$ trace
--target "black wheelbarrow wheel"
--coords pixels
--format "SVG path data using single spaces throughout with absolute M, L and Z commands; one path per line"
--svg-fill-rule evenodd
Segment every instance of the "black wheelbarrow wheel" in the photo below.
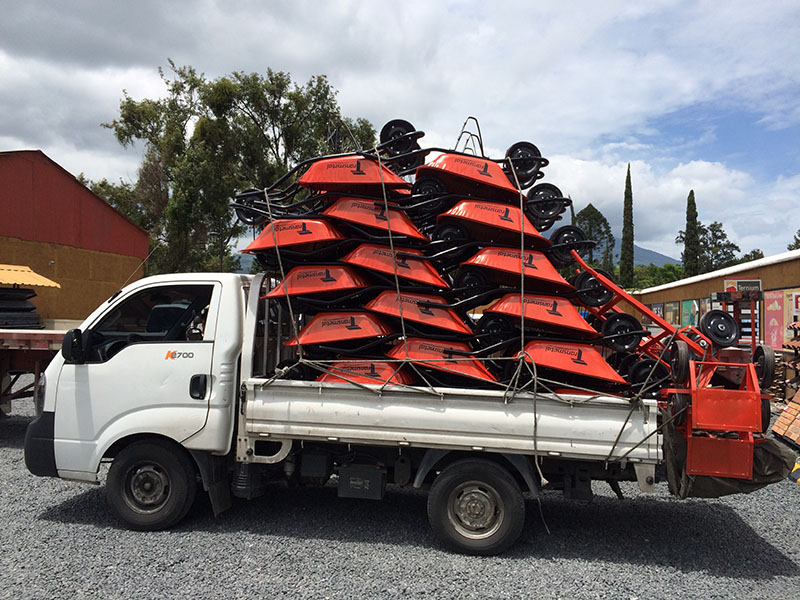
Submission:
M 586 305 L 592 307 L 599 307 L 611 301 L 614 297 L 614 293 L 602 285 L 599 280 L 588 272 L 584 271 L 577 275 L 574 280 L 573 284 L 578 291 L 577 294 L 579 300 Z M 602 275 L 606 275 L 603 271 Z
M 475 268 L 465 268 L 460 270 L 455 280 L 454 285 L 457 288 L 488 288 L 492 286 L 492 283 L 487 274 L 482 270 Z
M 640 332 L 642 331 L 641 323 L 634 317 L 625 313 L 614 313 L 607 318 L 602 327 L 602 334 L 605 339 L 604 342 L 608 347 L 617 352 L 627 352 L 633 350 L 638 344 L 641 338 Z
M 734 318 L 728 313 L 724 311 L 715 309 L 707 312 L 700 317 L 699 326 L 700 331 L 717 346 L 721 348 L 732 346 L 739 340 L 739 328 Z
M 518 184 L 521 190 L 531 185 L 536 179 L 536 175 L 538 171 L 541 154 L 539 150 L 533 143 L 522 141 L 514 144 L 508 148 L 505 155 L 510 161 L 516 177 L 509 172 L 509 178 L 512 183 Z
M 260 226 L 268 220 L 268 217 L 247 207 L 236 206 L 234 209 L 236 215 L 239 221 L 244 224 L 250 226 Z
M 385 149 L 390 155 L 395 156 L 407 153 L 411 151 L 416 142 L 412 137 L 402 137 L 415 131 L 414 127 L 410 122 L 400 119 L 395 119 L 386 123 L 381 130 L 379 135 L 380 143 L 385 145 Z
M 425 176 L 417 179 L 412 187 L 412 195 L 418 195 L 427 196 L 442 195 L 446 193 L 446 187 L 443 181 L 439 178 L 435 176 Z
M 553 246 L 560 246 L 550 250 L 549 257 L 556 267 L 568 266 L 574 262 L 571 252 L 573 245 L 586 240 L 586 236 L 581 228 L 570 225 L 560 227 L 554 231 L 549 240 Z
M 495 314 L 487 313 L 482 316 L 478 322 L 477 329 L 478 334 L 482 336 L 480 340 L 481 346 L 486 347 L 499 343 L 508 339 L 518 332 L 507 316 Z
M 449 246 L 454 247 L 459 246 L 469 241 L 469 235 L 467 231 L 462 225 L 455 223 L 443 223 L 435 228 L 432 233 L 432 239 L 447 242 Z
M 548 183 L 543 183 L 535 185 L 527 192 L 526 213 L 533 221 L 544 221 L 553 219 L 562 213 L 566 208 L 561 190 L 555 185 Z
M 631 386 L 642 392 L 642 396 L 647 397 L 656 397 L 659 390 L 666 386 L 669 379 L 669 369 L 665 364 L 652 358 L 645 358 L 632 364 L 629 369 L 628 380 Z

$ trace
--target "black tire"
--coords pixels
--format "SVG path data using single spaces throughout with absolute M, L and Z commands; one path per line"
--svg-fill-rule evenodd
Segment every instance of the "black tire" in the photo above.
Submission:
M 614 313 L 607 318 L 602 327 L 602 334 L 604 337 L 619 336 L 604 340 L 605 345 L 617 352 L 628 352 L 636 348 L 641 340 L 641 335 L 635 333 L 643 330 L 641 323 L 634 317 L 625 313 Z
M 699 328 L 703 334 L 707 337 L 717 346 L 722 348 L 734 345 L 739 340 L 739 328 L 734 318 L 727 312 L 720 310 L 712 310 L 703 314 L 699 322 Z
M 488 337 L 482 339 L 481 344 L 485 347 L 501 342 L 508 339 L 513 335 L 518 334 L 518 330 L 514 326 L 509 318 L 503 315 L 489 313 L 485 313 L 479 320 L 477 326 L 477 333 Z
M 244 206 L 237 206 L 233 208 L 239 221 L 244 224 L 250 226 L 260 226 L 268 220 L 267 216 L 259 213 Z
M 535 185 L 527 192 L 526 213 L 533 221 L 542 221 L 556 218 L 565 211 L 567 205 L 559 188 L 552 184 L 548 183 L 543 183 Z
M 645 397 L 652 398 L 657 397 L 660 389 L 666 386 L 669 378 L 669 369 L 665 364 L 652 358 L 645 358 L 632 364 L 629 369 L 628 376 L 628 381 L 637 391 L 647 383 L 647 388 L 643 395 Z
M 551 234 L 550 241 L 553 246 L 558 246 L 563 245 L 563 247 L 550 248 L 549 257 L 552 263 L 558 267 L 568 266 L 574 262 L 571 252 L 573 245 L 586 240 L 586 236 L 582 229 L 576 226 L 566 225 L 557 229 Z
M 379 135 L 380 144 L 385 144 L 385 149 L 391 156 L 395 156 L 406 153 L 412 150 L 416 140 L 410 137 L 404 138 L 402 137 L 415 131 L 414 127 L 410 122 L 400 119 L 388 121 L 382 128 Z
M 408 154 L 397 159 L 392 163 L 396 171 L 403 173 L 409 173 L 415 170 L 424 163 L 426 153 L 421 152 L 420 144 L 414 143 Z
M 575 278 L 573 284 L 578 291 L 577 296 L 580 301 L 587 306 L 594 307 L 599 307 L 611 301 L 614 297 L 614 293 L 610 290 L 606 288 L 593 275 L 585 271 L 578 274 Z
M 519 189 L 523 189 L 531 185 L 536 179 L 536 175 L 538 171 L 540 162 L 541 154 L 538 148 L 533 143 L 522 141 L 514 144 L 508 148 L 505 155 L 510 161 L 513 169 L 516 174 L 516 178 L 509 172 L 509 180 L 515 185 L 519 182 Z
M 492 283 L 487 274 L 482 270 L 475 268 L 465 268 L 460 270 L 455 280 L 454 285 L 455 288 L 459 288 L 472 287 L 478 289 L 483 289 L 492 287 Z
M 450 247 L 454 247 L 459 246 L 469 241 L 469 235 L 467 231 L 462 225 L 455 223 L 443 223 L 435 228 L 432 233 L 432 238 L 435 240 L 447 242 Z
M 690 400 L 690 396 L 686 394 L 670 394 L 667 404 L 669 416 L 674 418 L 672 422 L 676 427 L 680 427 L 686 422 L 688 406 Z
M 683 340 L 675 340 L 670 348 L 670 365 L 671 377 L 674 382 L 680 384 L 685 382 L 689 376 L 689 369 L 690 353 L 688 345 Z
M 756 348 L 753 356 L 753 360 L 760 387 L 762 391 L 771 386 L 774 379 L 776 363 L 774 351 L 770 346 L 759 344 Z
M 133 443 L 119 452 L 110 467 L 106 484 L 107 498 L 112 509 L 119 519 L 132 529 L 146 531 L 161 530 L 169 528 L 184 518 L 193 504 L 197 489 L 196 473 L 193 463 L 185 450 L 174 442 L 156 439 Z
M 765 397 L 762 397 L 761 402 L 761 432 L 765 434 L 769 427 L 771 419 L 771 404 L 769 398 Z
M 433 196 L 446 194 L 447 191 L 444 183 L 440 178 L 433 176 L 427 176 L 416 179 L 412 187 L 412 195 Z
M 525 521 L 525 505 L 520 487 L 508 471 L 497 464 L 485 459 L 466 459 L 454 463 L 445 468 L 434 480 L 428 498 L 427 509 L 429 521 L 435 535 L 444 545 L 457 552 L 476 555 L 497 555 L 508 549 L 520 536 Z

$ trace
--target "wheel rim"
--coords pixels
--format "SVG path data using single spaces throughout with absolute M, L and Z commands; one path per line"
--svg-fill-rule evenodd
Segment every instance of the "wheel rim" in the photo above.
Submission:
M 561 264 L 561 266 L 567 266 L 573 262 L 571 251 L 573 247 L 577 246 L 579 242 L 586 240 L 586 236 L 582 230 L 575 226 L 563 226 L 555 231 L 551 236 L 550 241 L 555 246 L 565 245 L 562 247 L 558 247 L 551 249 L 551 258 Z
M 469 269 L 462 272 L 457 279 L 456 287 L 460 288 L 463 287 L 485 287 L 491 283 L 485 273 L 473 269 Z
M 603 328 L 603 335 L 610 338 L 607 341 L 607 345 L 614 350 L 624 352 L 629 351 L 637 346 L 641 338 L 638 334 L 642 329 L 641 324 L 633 317 L 624 313 L 617 313 L 608 318 Z M 632 335 L 623 335 L 631 332 Z
M 575 281 L 575 285 L 578 290 L 578 297 L 584 304 L 594 307 L 599 307 L 611 301 L 615 294 L 610 290 L 606 288 L 593 276 L 587 272 L 582 272 Z
M 467 481 L 454 488 L 448 499 L 448 518 L 451 524 L 458 533 L 467 538 L 476 540 L 488 538 L 498 531 L 504 521 L 504 506 L 501 496 L 492 486 L 480 481 Z
M 165 470 L 160 464 L 148 462 L 137 465 L 130 469 L 126 478 L 124 492 L 124 500 L 130 509 L 140 514 L 150 514 L 161 509 L 169 499 L 170 493 L 170 480 Z
M 704 314 L 701 320 L 700 329 L 712 342 L 721 347 L 727 347 L 733 345 L 738 340 L 739 336 L 738 326 L 733 318 L 726 312 L 719 310 L 713 310 Z

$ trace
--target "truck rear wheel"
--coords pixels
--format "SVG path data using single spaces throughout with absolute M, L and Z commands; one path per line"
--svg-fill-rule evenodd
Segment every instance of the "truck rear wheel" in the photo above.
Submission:
M 519 485 L 506 469 L 488 460 L 472 459 L 455 462 L 443 470 L 433 482 L 428 499 L 427 507 L 429 520 L 434 533 L 441 542 L 455 551 L 478 555 L 493 555 L 501 553 L 512 545 L 521 533 L 525 518 L 525 505 Z
M 174 443 L 160 440 L 151 440 L 133 443 L 120 451 L 110 467 L 106 484 L 108 501 L 116 515 L 130 528 L 138 530 L 159 530 L 168 528 L 182 519 L 188 512 L 194 501 L 197 485 L 194 467 L 185 451 Z

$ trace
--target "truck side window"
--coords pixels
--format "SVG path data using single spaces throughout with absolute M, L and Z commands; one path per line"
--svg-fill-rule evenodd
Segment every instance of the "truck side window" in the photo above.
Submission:
M 213 291 L 213 285 L 173 285 L 149 288 L 138 292 L 118 305 L 90 330 L 90 344 L 88 360 L 92 362 L 104 362 L 129 344 L 145 342 L 202 341 L 209 307 Z

